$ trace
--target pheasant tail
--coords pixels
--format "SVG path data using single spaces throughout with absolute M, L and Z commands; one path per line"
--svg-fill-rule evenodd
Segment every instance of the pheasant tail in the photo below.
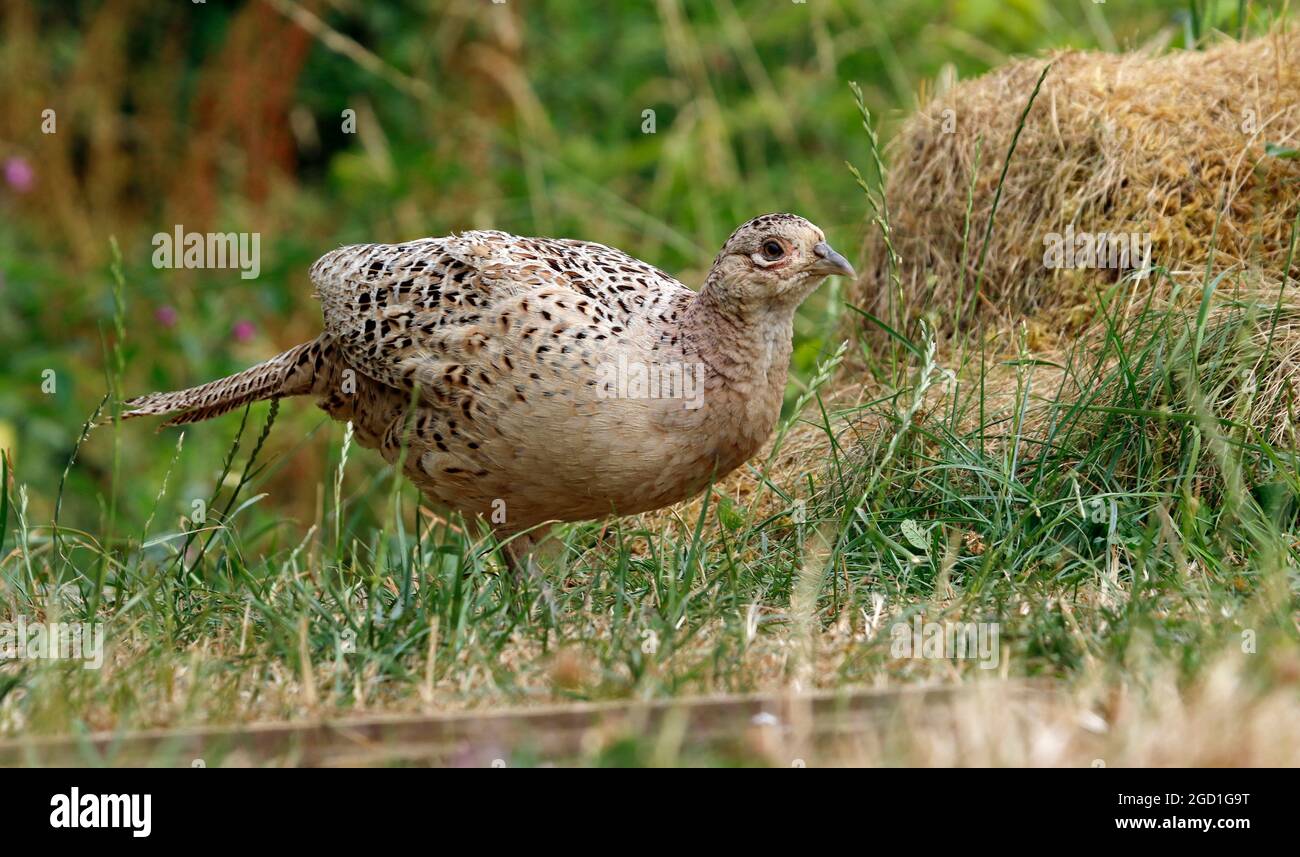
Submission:
M 318 337 L 241 372 L 197 386 L 177 391 L 153 393 L 125 402 L 132 409 L 122 414 L 124 419 L 153 415 L 178 414 L 165 422 L 164 426 L 188 424 L 215 417 L 254 401 L 312 393 L 323 365 L 329 360 L 330 344 L 322 337 Z

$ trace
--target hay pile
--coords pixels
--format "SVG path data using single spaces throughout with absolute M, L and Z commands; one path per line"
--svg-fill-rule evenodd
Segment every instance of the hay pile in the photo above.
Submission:
M 1029 317 L 1037 331 L 1073 333 L 1092 317 L 1094 286 L 1117 282 L 1121 272 L 1113 268 L 1046 267 L 1047 236 L 1073 234 L 1081 250 L 1082 234 L 1149 234 L 1152 262 L 1195 277 L 1203 273 L 1218 211 L 1224 211 L 1216 239 L 1215 269 L 1252 265 L 1280 280 L 1293 219 L 1300 204 L 1300 160 L 1266 154 L 1266 144 L 1300 149 L 1300 36 L 1280 28 L 1262 39 L 1161 56 L 1072 52 L 1057 55 L 1027 119 L 1005 181 L 988 252 L 980 297 L 974 294 L 980 247 L 1003 164 L 1019 119 L 1046 60 L 1024 60 L 949 89 L 908 120 L 890 146 L 887 191 L 900 267 L 901 295 L 891 289 L 880 235 L 869 235 L 868 269 L 850 297 L 860 306 L 912 330 L 923 315 L 944 331 L 958 314 L 1001 322 Z M 967 201 L 975 174 L 968 252 L 963 256 Z M 1159 289 L 1168 289 L 1168 280 L 1148 280 Z M 981 154 L 976 168 L 977 141 L 982 137 Z

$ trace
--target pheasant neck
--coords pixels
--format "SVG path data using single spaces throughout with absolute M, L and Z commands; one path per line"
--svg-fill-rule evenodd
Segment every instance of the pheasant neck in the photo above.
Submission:
M 727 385 L 736 387 L 775 386 L 783 390 L 792 348 L 793 309 L 735 301 L 711 278 L 691 301 L 686 314 L 685 335 L 702 361 Z

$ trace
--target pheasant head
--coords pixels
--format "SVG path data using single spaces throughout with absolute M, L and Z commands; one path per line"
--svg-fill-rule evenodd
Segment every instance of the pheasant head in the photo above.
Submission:
M 752 317 L 774 311 L 780 314 L 791 313 L 829 275 L 855 276 L 854 270 L 848 261 L 827 243 L 824 232 L 808 220 L 792 214 L 776 213 L 758 217 L 740 226 L 724 244 L 709 273 L 704 288 L 719 306 L 732 310 L 736 315 Z

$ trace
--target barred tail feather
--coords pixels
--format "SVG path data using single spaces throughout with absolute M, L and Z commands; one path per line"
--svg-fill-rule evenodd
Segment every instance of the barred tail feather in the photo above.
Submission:
M 125 419 L 154 415 L 177 414 L 162 425 L 167 426 L 193 423 L 221 415 L 253 401 L 312 393 L 314 380 L 329 347 L 323 337 L 297 346 L 255 366 L 230 376 L 179 391 L 154 393 L 133 399 L 124 404 L 131 409 L 121 415 Z

